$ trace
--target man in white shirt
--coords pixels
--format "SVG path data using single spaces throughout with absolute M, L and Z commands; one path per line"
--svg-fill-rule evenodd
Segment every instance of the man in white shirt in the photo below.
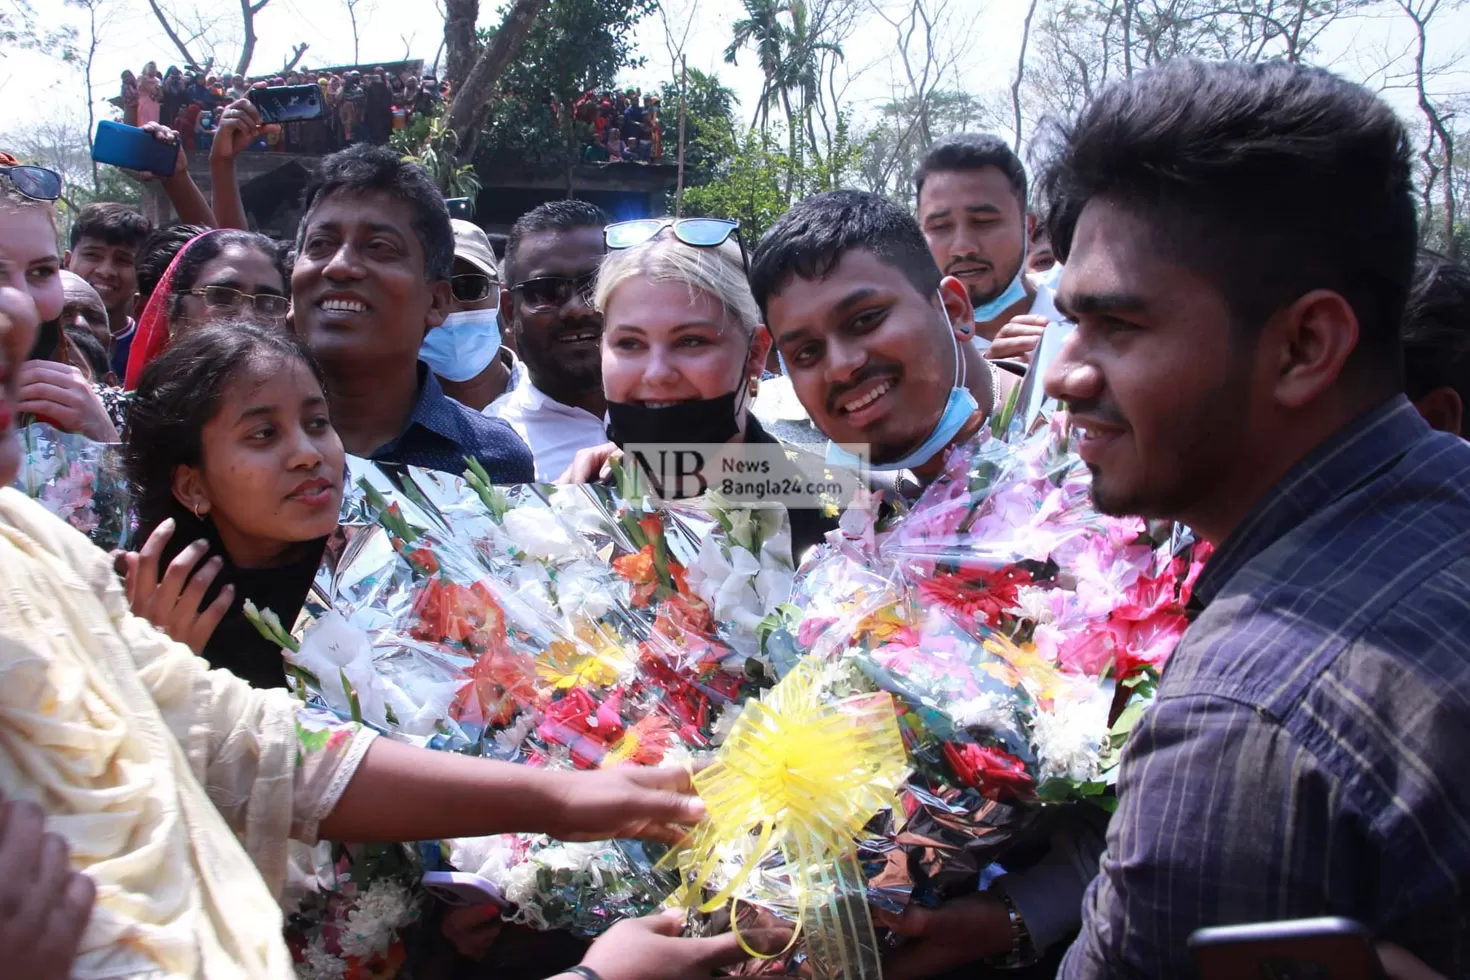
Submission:
M 918 218 L 931 252 L 943 275 L 956 277 L 965 285 L 975 310 L 976 335 L 974 342 L 991 360 L 1028 360 L 1048 322 L 1064 320 L 1054 307 L 1051 288 L 1026 275 L 1028 242 L 1036 230 L 1037 217 L 1027 212 L 1027 176 L 1021 161 L 1004 141 L 990 134 L 959 134 L 933 146 L 915 172 Z
M 602 231 L 609 217 L 594 205 L 578 200 L 556 200 L 539 206 L 520 218 L 510 232 L 504 264 L 504 277 L 509 286 L 502 290 L 500 320 L 524 367 L 518 383 L 483 411 L 508 423 L 533 451 L 537 481 L 552 482 L 567 470 L 579 450 L 606 443 L 601 365 L 602 318 L 590 305 L 590 294 L 605 248 Z

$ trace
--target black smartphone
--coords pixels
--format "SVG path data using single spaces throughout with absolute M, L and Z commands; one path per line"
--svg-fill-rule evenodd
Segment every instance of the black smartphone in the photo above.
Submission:
M 274 87 L 248 90 L 248 98 L 259 110 L 263 123 L 282 123 L 297 122 L 322 118 L 324 111 L 323 102 L 319 85 L 305 85 Z
M 110 121 L 101 121 L 98 125 L 92 148 L 92 157 L 95 161 L 135 171 L 147 172 L 163 178 L 173 175 L 177 166 L 178 143 L 161 141 L 151 133 L 142 129 Z
M 446 204 L 451 218 L 472 221 L 474 213 L 474 203 L 469 197 L 461 198 L 446 199 Z
M 1198 929 L 1187 941 L 1202 980 L 1378 980 L 1386 980 L 1371 934 L 1362 924 L 1344 918 L 1316 918 Z

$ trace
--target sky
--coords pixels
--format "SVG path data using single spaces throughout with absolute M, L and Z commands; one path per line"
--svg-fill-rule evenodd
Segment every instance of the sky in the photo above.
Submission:
M 360 56 L 354 60 L 352 33 L 345 0 L 271 0 L 257 18 L 258 45 L 252 66 L 253 73 L 282 65 L 296 42 L 311 44 L 302 62 L 309 66 L 420 57 L 432 63 L 442 41 L 442 19 L 433 0 L 358 0 Z M 753 53 L 744 52 L 735 67 L 722 60 L 732 22 L 741 16 L 740 0 L 666 0 L 662 15 L 649 16 L 637 29 L 637 46 L 647 63 L 616 80 L 619 84 L 654 88 L 675 75 L 665 39 L 665 21 L 680 35 L 689 27 L 683 50 L 691 67 L 716 74 L 737 93 L 748 121 L 762 84 Z M 956 69 L 962 88 L 978 95 L 1005 89 L 1015 68 L 1027 0 L 948 0 L 956 13 L 944 40 L 956 46 Z M 45 118 L 86 119 L 86 97 L 81 72 L 42 52 L 0 52 L 0 133 Z M 140 70 L 144 62 L 157 59 L 161 67 L 179 60 L 144 0 L 101 0 L 102 29 L 94 69 L 93 101 L 100 119 L 110 114 L 105 99 L 116 94 L 122 69 Z M 860 121 L 893 94 L 901 71 L 894 30 L 872 11 L 844 45 L 846 84 L 843 99 Z M 1382 15 L 1342 22 L 1324 38 L 1321 57 L 1346 75 L 1359 79 L 1406 50 L 1410 37 L 1403 19 Z M 1449 10 L 1435 30 L 1431 61 L 1464 65 L 1437 82 L 1440 91 L 1470 94 L 1470 3 Z M 212 36 L 228 39 L 216 51 L 233 65 L 241 29 L 235 0 L 161 0 L 165 8 L 184 11 L 216 10 L 219 26 Z M 45 23 L 66 22 L 85 28 L 81 12 L 63 0 L 30 0 Z M 1412 93 L 1391 89 L 1384 94 L 1407 117 L 1415 112 Z M 482 0 L 482 24 L 497 20 L 496 0 Z M 903 6 L 899 0 L 868 0 L 892 12 Z

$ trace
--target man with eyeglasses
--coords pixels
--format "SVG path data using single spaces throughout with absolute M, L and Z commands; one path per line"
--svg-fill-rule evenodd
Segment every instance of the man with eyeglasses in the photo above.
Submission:
M 447 396 L 468 407 L 480 412 L 516 384 L 522 370 L 514 351 L 502 346 L 499 319 L 501 280 L 492 248 L 486 233 L 472 222 L 456 219 L 452 221 L 455 239 L 451 310 L 442 325 L 428 331 L 418 356 L 434 372 Z
M 505 260 L 505 279 L 513 285 L 502 292 L 500 319 L 525 370 L 518 384 L 484 410 L 487 415 L 507 421 L 532 449 L 538 481 L 554 481 L 570 466 L 579 450 L 606 443 L 601 362 L 602 317 L 591 307 L 589 295 L 605 250 L 603 232 L 609 217 L 597 206 L 578 200 L 556 200 L 539 206 L 520 218 L 511 229 Z

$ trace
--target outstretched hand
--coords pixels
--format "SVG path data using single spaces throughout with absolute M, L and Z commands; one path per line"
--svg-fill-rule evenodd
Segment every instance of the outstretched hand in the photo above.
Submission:
M 229 609 L 234 598 L 234 586 L 226 585 L 208 608 L 201 608 L 206 593 L 223 566 L 222 558 L 215 556 L 196 569 L 208 551 L 208 543 L 202 540 L 191 543 L 172 560 L 161 576 L 159 570 L 162 554 L 175 529 L 174 521 L 170 518 L 155 528 L 139 553 L 126 553 L 123 559 L 129 604 L 135 615 L 145 619 L 176 641 L 186 644 L 195 654 L 202 654 L 209 639 Z
M 694 795 L 691 775 L 684 769 L 625 766 L 588 772 L 568 773 L 562 787 L 563 806 L 549 820 L 548 835 L 568 841 L 588 841 L 612 839 L 648 839 L 677 844 L 685 836 L 683 828 L 701 821 L 707 815 L 703 803 Z
M 247 98 L 232 102 L 223 112 L 211 149 L 211 162 L 231 161 L 247 149 L 260 135 L 263 123 L 257 106 Z
M 686 916 L 677 910 L 642 918 L 620 922 L 596 941 L 580 964 L 593 970 L 604 980 L 707 980 L 720 968 L 738 965 L 750 959 L 732 932 L 709 938 L 680 938 Z M 778 953 L 790 939 L 790 930 L 753 930 L 741 933 L 747 944 L 763 954 Z
M 173 180 L 188 175 L 188 159 L 178 132 L 158 122 L 148 122 L 141 127 L 145 132 L 149 132 L 160 142 L 171 143 L 178 148 L 174 173 L 166 178 L 147 171 L 135 172 L 135 176 L 145 182 Z

